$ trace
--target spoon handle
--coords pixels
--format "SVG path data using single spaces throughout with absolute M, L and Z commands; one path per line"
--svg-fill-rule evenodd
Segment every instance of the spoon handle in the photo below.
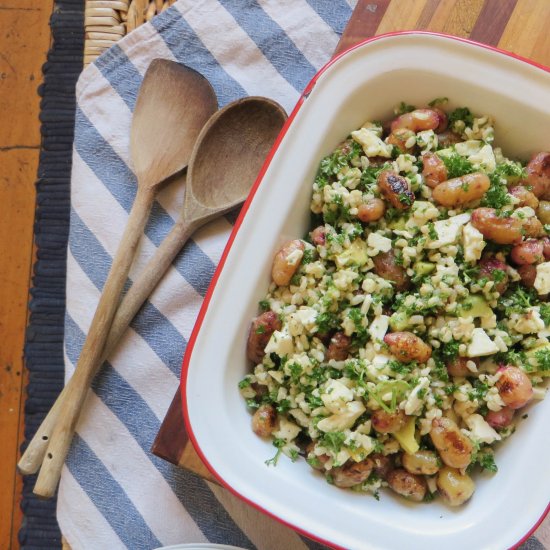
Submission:
M 175 258 L 190 236 L 204 222 L 186 222 L 179 220 L 163 241 L 153 257 L 147 264 L 124 297 L 114 317 L 105 347 L 105 351 L 97 362 L 91 366 L 92 371 L 91 380 L 95 376 L 103 363 L 115 348 L 131 322 L 143 304 L 153 291 Z M 18 470 L 26 476 L 37 472 L 43 460 L 63 402 L 71 393 L 76 380 L 73 375 L 64 388 L 38 429 L 18 463 Z
M 87 392 L 96 369 L 96 365 L 102 357 L 105 345 L 122 292 L 142 234 L 147 221 L 155 193 L 155 188 L 147 185 L 140 185 L 124 232 L 103 290 L 74 373 L 71 386 L 67 391 L 61 405 L 55 426 L 51 435 L 44 460 L 34 490 L 36 495 L 48 498 L 54 494 Z

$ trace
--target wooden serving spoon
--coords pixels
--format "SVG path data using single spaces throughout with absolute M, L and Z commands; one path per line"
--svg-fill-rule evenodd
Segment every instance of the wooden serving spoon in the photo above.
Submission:
M 199 132 L 217 106 L 215 94 L 209 83 L 202 75 L 191 69 L 167 60 L 154 60 L 147 71 L 139 92 L 132 120 L 130 144 L 132 165 L 138 182 L 137 193 L 120 243 L 114 259 L 74 373 L 73 391 L 63 400 L 34 491 L 38 496 L 49 497 L 53 495 L 69 448 L 77 421 L 98 361 L 101 357 L 121 295 L 155 196 L 161 182 L 186 166 Z
M 94 366 L 94 374 L 98 371 L 102 363 L 114 349 L 135 315 L 152 292 L 192 232 L 209 220 L 230 210 L 245 199 L 273 142 L 286 119 L 285 111 L 276 103 L 268 99 L 251 97 L 233 102 L 211 117 L 198 139 L 189 164 L 185 201 L 178 221 L 124 298 L 115 316 L 102 359 Z M 63 400 L 70 394 L 74 376 L 69 381 L 31 441 L 18 466 L 22 473 L 36 473 L 46 451 L 47 441 L 56 423 Z M 224 163 L 216 162 L 224 158 Z

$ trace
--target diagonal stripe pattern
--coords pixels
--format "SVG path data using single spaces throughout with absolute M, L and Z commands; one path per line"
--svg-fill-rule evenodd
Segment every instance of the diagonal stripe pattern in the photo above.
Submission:
M 302 550 L 324 548 L 248 507 L 227 492 L 152 455 L 150 449 L 176 385 L 182 358 L 198 310 L 228 237 L 234 214 L 213 222 L 196 233 L 176 259 L 170 271 L 137 316 L 129 330 L 96 379 L 82 415 L 60 485 L 57 516 L 64 535 L 72 548 L 148 549 L 183 542 L 208 542 L 231 544 L 245 548 Z M 172 8 L 129 35 L 84 71 L 78 83 L 71 197 L 71 221 L 68 258 L 65 351 L 66 377 L 73 371 L 135 194 L 137 184 L 129 163 L 129 128 L 137 94 L 146 67 L 156 57 L 175 59 L 201 72 L 213 84 L 220 107 L 235 99 L 249 95 L 262 95 L 275 99 L 290 113 L 307 83 L 332 54 L 352 10 L 355 1 L 286 0 L 179 0 Z M 183 196 L 179 190 L 165 189 L 156 200 L 127 288 L 172 227 Z

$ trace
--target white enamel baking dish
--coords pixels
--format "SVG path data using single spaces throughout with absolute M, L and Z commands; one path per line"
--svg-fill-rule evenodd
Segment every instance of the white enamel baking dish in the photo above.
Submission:
M 514 436 L 502 444 L 496 455 L 499 471 L 495 476 L 476 475 L 476 491 L 469 504 L 453 510 L 438 501 L 428 504 L 412 504 L 383 490 L 379 503 L 371 497 L 331 487 L 302 460 L 292 463 L 283 456 L 277 467 L 267 467 L 263 462 L 274 454 L 274 448 L 253 434 L 250 428 L 250 415 L 237 389 L 238 382 L 251 367 L 245 356 L 245 343 L 251 319 L 258 313 L 257 304 L 267 290 L 273 253 L 284 240 L 303 236 L 308 229 L 311 186 L 320 159 L 366 120 L 388 119 L 399 101 L 421 105 L 436 97 L 448 96 L 451 108 L 467 105 L 475 112 L 494 115 L 497 143 L 507 155 L 527 158 L 532 152 L 550 149 L 550 70 L 502 52 L 463 40 L 426 33 L 400 33 L 373 38 L 332 61 L 313 79 L 282 132 L 242 212 L 206 298 L 187 349 L 182 372 L 182 391 L 187 429 L 201 457 L 221 483 L 254 506 L 311 537 L 331 545 L 351 549 L 424 549 L 428 548 L 501 550 L 517 545 L 533 531 L 548 510 L 550 491 L 550 398 L 532 407 Z

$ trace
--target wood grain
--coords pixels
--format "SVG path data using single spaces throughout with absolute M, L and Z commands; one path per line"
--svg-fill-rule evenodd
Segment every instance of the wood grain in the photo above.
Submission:
M 550 65 L 550 33 L 547 28 L 550 20 L 550 2 L 546 0 L 519 0 L 514 10 L 501 38 L 498 43 L 499 47 L 513 52 L 543 64 Z
M 36 89 L 41 80 L 41 66 L 45 60 L 50 41 L 48 22 L 52 9 L 52 0 L 43 0 L 39 3 L 31 0 L 0 0 L 0 111 L 2 119 L 0 127 L 0 201 L 2 212 L 0 219 L 0 380 L 0 488 L 0 549 L 18 548 L 17 536 L 22 516 L 19 507 L 22 480 L 16 475 L 15 466 L 23 436 L 23 412 L 26 377 L 24 373 L 22 355 L 27 316 L 27 302 L 33 256 L 32 233 L 35 203 L 35 186 L 40 143 L 39 100 Z

